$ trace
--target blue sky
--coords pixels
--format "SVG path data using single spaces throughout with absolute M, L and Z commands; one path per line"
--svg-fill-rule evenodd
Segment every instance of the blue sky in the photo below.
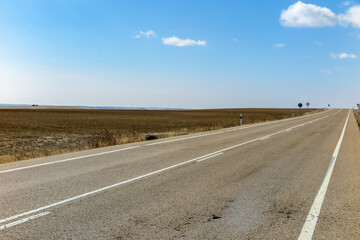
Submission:
M 210 108 L 237 107 L 295 107 L 297 103 L 309 101 L 313 107 L 324 107 L 329 103 L 335 107 L 351 107 L 360 101 L 360 1 L 236 1 L 159 1 L 79 1 L 75 0 L 31 1 L 4 0 L 0 2 L 0 103 L 26 103 L 33 104 L 150 107 Z

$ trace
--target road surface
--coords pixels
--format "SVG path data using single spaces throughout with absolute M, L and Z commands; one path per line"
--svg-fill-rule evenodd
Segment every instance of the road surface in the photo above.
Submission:
M 360 231 L 360 134 L 351 111 L 334 109 L 313 115 L 177 137 L 110 147 L 48 157 L 0 165 L 0 239 L 312 239 L 358 239 Z

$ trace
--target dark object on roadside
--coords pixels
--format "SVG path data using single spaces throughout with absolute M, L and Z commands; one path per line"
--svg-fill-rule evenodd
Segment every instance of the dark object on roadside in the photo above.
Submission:
M 301 107 L 304 105 L 301 103 L 299 103 L 298 106 L 300 109 L 300 117 L 302 115 L 301 112 Z
M 36 104 L 31 105 L 34 107 L 38 107 L 38 105 Z
M 155 135 L 146 135 L 146 140 L 152 140 L 159 139 L 159 136 Z

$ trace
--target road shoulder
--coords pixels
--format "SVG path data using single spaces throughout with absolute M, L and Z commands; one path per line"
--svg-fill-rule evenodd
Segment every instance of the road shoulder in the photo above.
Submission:
M 360 235 L 360 228 L 359 224 L 360 218 L 360 139 L 360 133 L 352 112 L 351 113 L 350 118 L 339 154 L 329 186 L 315 231 L 313 239 L 357 239 Z

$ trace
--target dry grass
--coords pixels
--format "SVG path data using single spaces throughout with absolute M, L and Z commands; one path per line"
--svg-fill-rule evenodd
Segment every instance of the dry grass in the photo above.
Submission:
M 291 117 L 291 109 L 230 109 L 208 110 L 96 110 L 74 109 L 0 109 L 0 163 L 8 162 L 81 150 L 160 138 L 235 126 L 239 124 L 239 113 L 243 114 L 243 123 L 246 124 L 281 119 Z M 312 109 L 313 112 L 321 110 Z M 298 109 L 295 115 L 299 115 Z

